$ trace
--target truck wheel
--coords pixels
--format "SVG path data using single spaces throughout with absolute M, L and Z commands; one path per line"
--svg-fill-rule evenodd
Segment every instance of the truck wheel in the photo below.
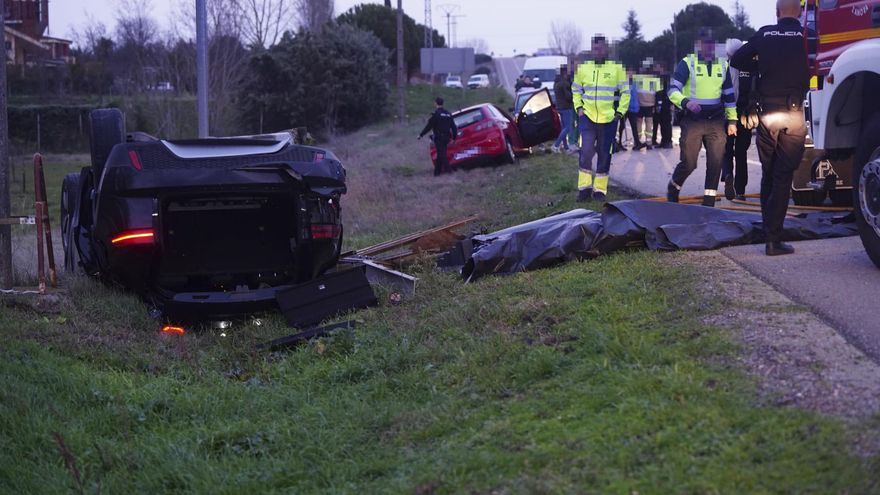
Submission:
M 74 239 L 74 220 L 78 209 L 80 192 L 80 174 L 76 173 L 66 174 L 63 181 L 60 202 L 60 213 L 61 235 L 64 257 L 64 267 L 69 272 L 73 272 L 78 265 L 79 258 Z
M 792 198 L 796 206 L 819 206 L 824 203 L 826 196 L 826 192 L 824 191 L 805 190 L 805 191 L 792 190 Z
M 123 113 L 118 108 L 94 109 L 89 116 L 90 127 L 89 131 L 91 160 L 96 183 L 100 183 L 103 170 L 108 157 L 115 146 L 125 141 L 125 127 Z
M 866 251 L 873 262 L 880 268 L 880 113 L 868 120 L 862 134 L 859 145 L 854 156 L 853 167 L 854 177 L 853 202 L 860 235 Z

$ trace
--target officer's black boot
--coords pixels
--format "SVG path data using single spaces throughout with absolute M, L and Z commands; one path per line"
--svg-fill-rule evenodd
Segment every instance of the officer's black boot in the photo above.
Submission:
M 715 196 L 704 195 L 702 203 L 703 206 L 710 207 L 715 207 L 716 200 Z
M 726 177 L 725 182 L 725 198 L 729 201 L 735 200 L 736 194 L 734 178 L 731 174 Z
M 679 201 L 679 195 L 680 191 L 678 187 L 676 187 L 671 181 L 667 187 L 667 202 L 678 203 Z
M 790 245 L 784 243 L 780 241 L 766 243 L 766 247 L 765 251 L 767 256 L 776 256 L 793 254 L 796 250 Z
M 586 202 L 592 199 L 593 189 L 589 188 L 590 189 L 580 190 L 578 194 L 576 201 L 577 203 L 581 203 Z

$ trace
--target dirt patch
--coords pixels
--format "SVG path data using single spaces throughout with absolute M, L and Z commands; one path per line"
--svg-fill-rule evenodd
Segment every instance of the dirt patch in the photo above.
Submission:
M 738 363 L 756 377 L 762 401 L 776 406 L 795 407 L 852 420 L 853 424 L 874 423 L 856 441 L 855 449 L 864 454 L 880 453 L 880 427 L 870 419 L 880 413 L 880 366 L 850 344 L 837 332 L 804 307 L 799 305 L 749 273 L 719 252 L 683 253 L 671 255 L 675 262 L 695 266 L 704 276 L 702 290 L 718 303 L 722 309 L 704 317 L 706 323 L 729 331 L 744 347 Z

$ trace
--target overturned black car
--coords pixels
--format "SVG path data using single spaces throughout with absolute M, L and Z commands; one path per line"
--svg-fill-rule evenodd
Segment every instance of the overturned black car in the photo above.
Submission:
M 296 144 L 292 133 L 179 141 L 160 140 L 142 133 L 126 134 L 122 113 L 116 109 L 99 109 L 90 114 L 91 166 L 64 178 L 61 202 L 61 223 L 66 266 L 134 291 L 174 318 L 223 318 L 274 308 L 277 290 L 318 277 L 336 264 L 341 250 L 343 231 L 340 215 L 340 196 L 346 193 L 345 170 L 339 160 L 328 150 Z

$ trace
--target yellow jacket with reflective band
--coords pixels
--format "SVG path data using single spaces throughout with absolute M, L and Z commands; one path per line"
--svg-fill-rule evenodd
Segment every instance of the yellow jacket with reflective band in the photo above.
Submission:
M 678 70 L 671 80 L 668 95 L 671 102 L 680 108 L 684 107 L 688 101 L 694 101 L 704 108 L 723 108 L 726 119 L 730 121 L 737 121 L 735 94 L 728 73 L 729 64 L 727 58 L 718 58 L 713 61 L 710 75 L 708 64 L 700 59 L 696 54 L 690 54 L 681 61 L 688 67 L 688 76 L 686 81 L 676 78 Z
M 573 80 L 572 90 L 573 96 L 573 105 L 575 110 L 583 108 L 584 114 L 593 122 L 603 124 L 613 121 L 618 108 L 624 109 L 622 113 L 630 106 L 630 87 L 625 69 L 622 64 L 610 60 L 600 65 L 592 61 L 588 61 L 578 67 Z M 619 106 L 615 107 L 615 92 L 620 94 Z
M 662 83 L 660 78 L 652 75 L 635 75 L 633 78 L 633 82 L 636 87 L 640 106 L 656 106 L 656 93 L 662 89 Z

